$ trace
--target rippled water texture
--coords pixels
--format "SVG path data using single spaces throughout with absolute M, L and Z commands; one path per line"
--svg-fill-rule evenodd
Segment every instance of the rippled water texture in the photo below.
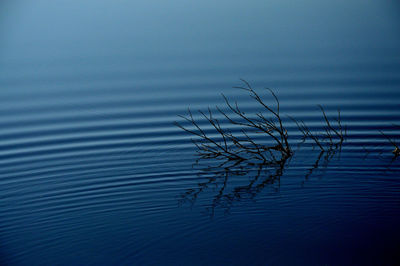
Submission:
M 180 1 L 0 1 L 0 261 L 2 265 L 366 265 L 395 265 L 400 244 L 400 159 L 392 156 L 393 147 L 381 131 L 393 140 L 400 140 L 400 87 L 400 6 L 394 1 L 203 1 L 196 3 Z M 272 87 L 279 99 L 295 154 L 282 169 L 263 169 L 247 166 L 239 171 L 204 171 L 201 165 L 196 165 L 196 148 L 190 141 L 191 136 L 172 124 L 190 108 L 194 111 L 223 104 L 222 93 L 250 114 L 260 109 L 246 92 L 232 87 L 242 85 L 240 78 L 247 79 L 263 96 L 267 104 L 274 104 L 273 98 L 261 88 Z M 341 108 L 342 122 L 348 126 L 348 137 L 339 153 L 328 160 L 308 143 L 297 149 L 300 133 L 287 115 L 303 120 L 315 131 L 324 125 L 318 104 L 322 104 L 330 118 Z M 211 129 L 204 120 L 199 120 L 202 128 Z

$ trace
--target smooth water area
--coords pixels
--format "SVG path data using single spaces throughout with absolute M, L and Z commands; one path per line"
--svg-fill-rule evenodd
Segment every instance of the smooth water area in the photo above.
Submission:
M 204 1 L 196 3 L 180 1 L 1 1 L 0 9 L 0 265 L 395 265 L 400 244 L 400 158 L 394 158 L 391 152 L 394 148 L 381 132 L 400 143 L 400 86 L 400 5 L 394 1 Z M 262 94 L 266 103 L 273 105 L 274 101 L 264 87 L 272 88 L 279 98 L 295 154 L 277 176 L 273 169 L 246 167 L 239 172 L 207 171 L 196 165 L 196 147 L 190 142 L 191 136 L 172 124 L 191 107 L 204 129 L 212 129 L 195 111 L 224 105 L 221 92 L 250 114 L 260 109 L 244 90 L 232 88 L 243 85 L 239 78 L 247 79 Z M 324 124 L 318 104 L 323 105 L 329 117 L 335 117 L 337 109 L 341 110 L 343 124 L 347 125 L 348 135 L 340 153 L 326 161 L 309 143 L 297 148 L 301 135 L 288 116 L 303 120 L 314 130 L 320 130 Z

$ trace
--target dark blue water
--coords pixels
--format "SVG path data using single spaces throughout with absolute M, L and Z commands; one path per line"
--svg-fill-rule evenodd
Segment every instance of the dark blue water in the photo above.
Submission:
M 0 6 L 0 259 L 1 265 L 396 265 L 399 261 L 396 255 L 400 247 L 400 158 L 394 158 L 391 152 L 394 148 L 381 132 L 400 143 L 400 89 L 400 5 L 395 1 L 203 1 L 196 3 L 176 1 L 1 1 Z M 191 136 L 172 124 L 190 108 L 194 110 L 223 105 L 222 92 L 250 114 L 260 109 L 246 92 L 231 87 L 241 85 L 239 78 L 244 78 L 256 88 L 272 87 L 279 98 L 293 148 L 302 136 L 287 115 L 303 120 L 314 130 L 321 130 L 324 122 L 317 104 L 322 104 L 330 118 L 340 108 L 343 122 L 348 128 L 348 136 L 340 152 L 328 160 L 319 158 L 319 150 L 307 143 L 296 150 L 295 154 L 282 169 L 270 168 L 260 172 L 257 166 L 247 166 L 239 171 L 204 171 L 201 165 L 196 165 L 196 148 L 190 141 Z M 270 95 L 259 90 L 268 104 L 274 103 Z M 203 128 L 212 129 L 205 121 L 200 119 Z

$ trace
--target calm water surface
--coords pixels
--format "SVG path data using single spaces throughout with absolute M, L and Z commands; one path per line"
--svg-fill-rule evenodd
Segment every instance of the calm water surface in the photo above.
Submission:
M 367 265 L 395 265 L 400 244 L 400 159 L 393 160 L 392 147 L 379 130 L 400 141 L 400 103 L 400 5 L 394 1 L 241 1 L 204 1 L 195 4 L 182 1 L 33 1 L 1 1 L 0 7 L 0 261 L 2 265 Z M 241 85 L 239 78 L 246 78 L 255 88 L 272 87 L 280 99 L 283 113 L 303 120 L 314 130 L 321 129 L 322 119 L 317 104 L 322 104 L 330 117 L 340 107 L 343 123 L 348 126 L 348 137 L 339 156 L 318 162 L 319 151 L 308 145 L 303 146 L 285 166 L 280 177 L 269 179 L 276 169 L 258 174 L 257 166 L 247 167 L 240 172 L 204 172 L 196 163 L 196 152 L 189 135 L 172 124 L 189 108 L 196 110 L 223 104 L 220 94 L 224 93 L 250 114 L 259 108 L 243 91 L 231 87 Z M 298 129 L 286 117 L 291 142 L 296 144 L 300 136 Z M 265 102 L 273 104 L 271 97 L 265 93 Z M 208 130 L 206 122 L 199 122 Z

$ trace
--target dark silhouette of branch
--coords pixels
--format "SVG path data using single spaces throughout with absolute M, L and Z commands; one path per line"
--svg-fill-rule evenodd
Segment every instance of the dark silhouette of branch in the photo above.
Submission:
M 263 107 L 264 112 L 255 113 L 256 119 L 245 114 L 239 107 L 237 103 L 232 104 L 225 95 L 221 95 L 225 101 L 228 111 L 224 111 L 220 107 L 216 106 L 216 112 L 226 119 L 226 121 L 233 125 L 241 127 L 240 131 L 240 135 L 234 134 L 229 130 L 222 127 L 220 122 L 213 114 L 209 107 L 207 114 L 199 110 L 199 114 L 211 125 L 214 132 L 218 134 L 219 138 L 211 137 L 202 129 L 194 118 L 190 108 L 188 111 L 188 116 L 179 116 L 189 123 L 189 127 L 175 121 L 175 125 L 187 132 L 195 136 L 192 140 L 196 147 L 200 158 L 226 159 L 229 161 L 234 161 L 257 160 L 264 164 L 267 164 L 283 158 L 288 158 L 293 154 L 288 139 L 288 133 L 283 124 L 280 113 L 280 104 L 278 99 L 272 90 L 267 89 L 276 101 L 276 108 L 266 105 L 261 98 L 253 88 L 243 79 L 245 87 L 236 87 L 249 92 L 250 96 Z M 273 141 L 273 145 L 261 145 L 254 140 L 254 136 L 259 133 L 263 134 Z

